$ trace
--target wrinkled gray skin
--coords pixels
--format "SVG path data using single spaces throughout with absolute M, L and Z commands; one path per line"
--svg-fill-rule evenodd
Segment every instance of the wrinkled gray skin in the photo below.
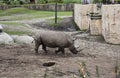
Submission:
M 56 54 L 61 51 L 64 55 L 65 54 L 64 49 L 65 48 L 69 48 L 69 49 L 73 54 L 77 54 L 78 52 L 75 47 L 74 45 L 74 41 L 73 38 L 70 38 L 72 37 L 62 32 L 52 31 L 42 31 L 38 33 L 37 34 L 35 38 L 35 52 L 38 53 L 39 46 L 42 45 L 42 49 L 47 53 L 46 47 L 57 48 L 59 49 L 55 51 Z

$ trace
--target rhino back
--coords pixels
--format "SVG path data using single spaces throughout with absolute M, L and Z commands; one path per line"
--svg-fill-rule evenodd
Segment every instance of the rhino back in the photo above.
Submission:
M 52 48 L 57 47 L 65 47 L 63 48 L 68 47 L 72 44 L 74 43 L 70 40 L 72 40 L 70 36 L 62 32 L 50 31 L 43 31 L 45 32 L 41 32 L 40 36 L 41 34 L 41 37 L 43 44 L 49 47 L 54 47 Z

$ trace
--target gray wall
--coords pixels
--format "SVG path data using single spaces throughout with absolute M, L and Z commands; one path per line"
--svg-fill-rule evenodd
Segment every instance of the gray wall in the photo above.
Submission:
M 55 4 L 38 4 L 40 5 L 36 4 L 38 5 L 29 5 L 15 6 L 1 5 L 0 6 L 0 10 L 3 10 L 15 7 L 23 7 L 35 10 L 48 11 L 54 11 L 55 9 Z M 72 11 L 73 9 L 73 4 L 58 4 L 58 11 Z

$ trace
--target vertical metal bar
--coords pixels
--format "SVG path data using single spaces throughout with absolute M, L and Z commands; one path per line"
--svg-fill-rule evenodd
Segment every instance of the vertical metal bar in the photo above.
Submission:
M 57 24 L 57 0 L 56 0 L 55 7 L 55 24 Z

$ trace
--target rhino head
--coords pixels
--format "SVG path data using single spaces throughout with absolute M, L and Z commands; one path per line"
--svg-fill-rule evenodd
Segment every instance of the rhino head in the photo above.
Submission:
M 73 54 L 77 54 L 78 52 L 74 45 L 71 45 L 69 48 L 69 49 Z

